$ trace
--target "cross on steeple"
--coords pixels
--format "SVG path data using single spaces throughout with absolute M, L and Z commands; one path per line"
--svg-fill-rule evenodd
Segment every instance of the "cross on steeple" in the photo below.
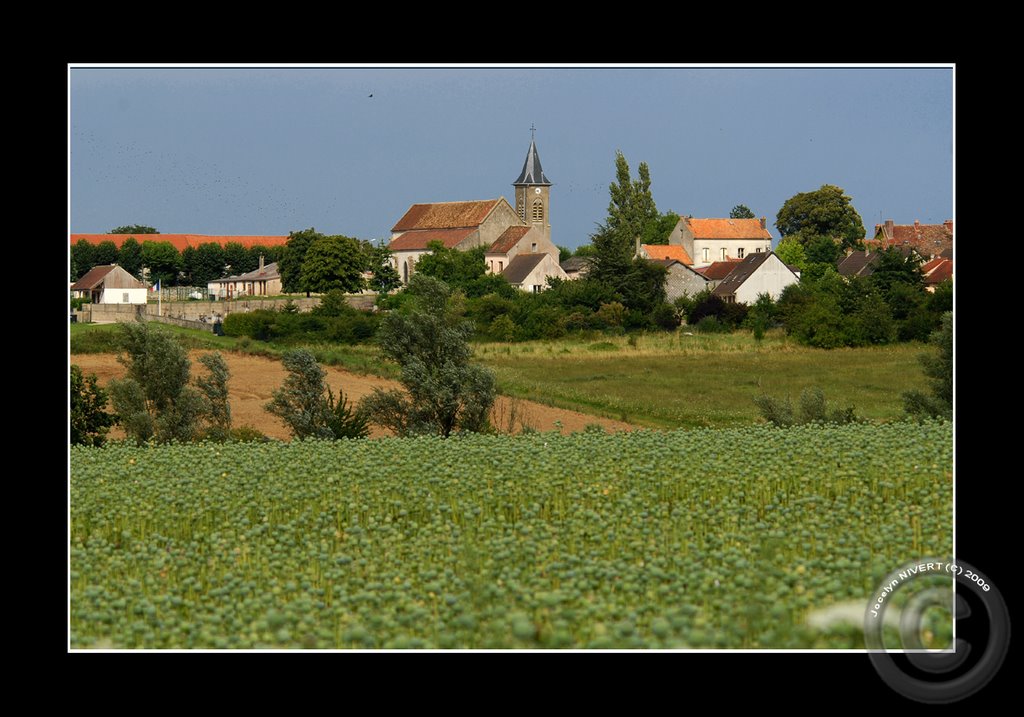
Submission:
M 531 123 L 531 140 L 535 139 L 535 129 L 534 123 Z

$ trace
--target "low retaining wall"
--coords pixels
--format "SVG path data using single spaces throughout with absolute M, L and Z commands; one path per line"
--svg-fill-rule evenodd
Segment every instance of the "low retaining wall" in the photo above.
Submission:
M 148 319 L 212 331 L 212 321 L 221 321 L 228 313 L 247 312 L 261 309 L 278 310 L 287 303 L 289 299 L 261 299 L 253 298 L 227 301 L 192 301 L 153 303 L 142 305 L 112 304 L 84 304 L 78 315 L 78 321 L 103 323 L 133 321 L 142 314 Z M 346 295 L 346 302 L 355 309 L 370 311 L 376 303 L 377 294 Z M 308 312 L 320 304 L 320 297 L 300 297 L 289 300 L 302 312 Z M 158 310 L 162 310 L 162 315 L 158 315 Z

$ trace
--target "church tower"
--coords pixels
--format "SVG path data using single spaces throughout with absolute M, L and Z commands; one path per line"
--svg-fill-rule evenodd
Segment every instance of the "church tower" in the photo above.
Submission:
M 543 173 L 535 142 L 532 137 L 531 142 L 521 175 L 513 184 L 515 191 L 515 208 L 518 216 L 523 223 L 537 228 L 547 240 L 551 240 L 549 217 L 549 203 L 551 183 Z

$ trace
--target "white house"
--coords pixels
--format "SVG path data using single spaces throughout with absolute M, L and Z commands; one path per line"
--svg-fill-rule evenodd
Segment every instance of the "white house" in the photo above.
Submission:
M 502 273 L 503 277 L 512 285 L 524 291 L 538 293 L 546 288 L 547 277 L 556 277 L 564 280 L 568 278 L 566 274 L 557 261 L 557 256 L 547 253 L 520 253 L 514 257 Z
M 777 301 L 785 287 L 798 283 L 799 279 L 795 272 L 782 262 L 772 251 L 751 254 L 736 266 L 714 290 L 713 295 L 718 296 L 727 303 L 744 303 L 749 305 L 754 304 L 760 294 L 766 293 Z
M 772 238 L 766 227 L 766 217 L 755 219 L 712 218 L 704 219 L 681 217 L 668 239 L 669 245 L 682 246 L 695 267 L 706 266 L 713 262 L 734 259 L 743 259 L 753 254 L 770 252 Z
M 79 296 L 88 296 L 92 304 L 147 304 L 147 286 L 134 277 L 120 266 L 113 264 L 94 267 L 71 286 L 71 290 L 77 292 Z

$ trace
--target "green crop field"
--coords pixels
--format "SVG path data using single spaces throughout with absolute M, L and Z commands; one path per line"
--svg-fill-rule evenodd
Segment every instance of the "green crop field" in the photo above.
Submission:
M 141 448 L 118 443 L 103 449 L 71 448 L 70 643 L 72 648 L 779 648 L 862 647 L 859 628 L 819 630 L 807 624 L 812 611 L 848 603 L 866 607 L 881 577 L 908 560 L 951 552 L 952 432 L 950 424 L 895 424 L 777 429 L 767 427 L 622 434 L 533 435 L 253 444 L 198 444 Z

